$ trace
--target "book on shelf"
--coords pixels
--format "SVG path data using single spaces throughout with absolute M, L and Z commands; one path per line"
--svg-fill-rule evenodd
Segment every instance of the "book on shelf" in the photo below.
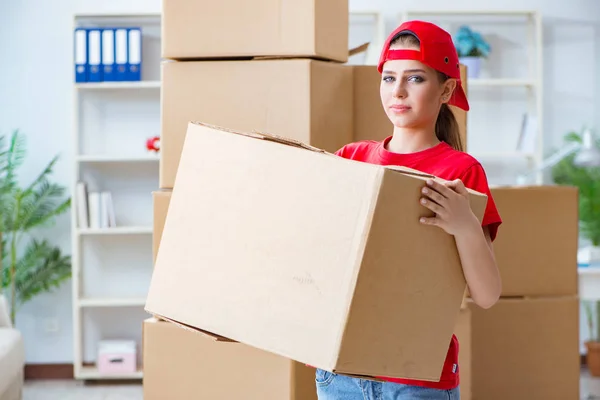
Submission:
M 116 227 L 116 220 L 111 191 L 89 191 L 86 182 L 78 182 L 77 186 L 76 201 L 78 224 L 79 228 L 84 229 L 88 228 L 95 229 Z
M 521 130 L 518 139 L 516 150 L 522 153 L 531 154 L 535 153 L 537 145 L 537 129 L 538 131 L 537 121 L 536 117 L 525 112 L 522 119 Z

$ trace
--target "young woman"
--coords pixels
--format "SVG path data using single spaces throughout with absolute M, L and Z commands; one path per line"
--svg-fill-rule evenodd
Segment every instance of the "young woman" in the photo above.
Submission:
M 400 165 L 419 170 L 450 181 L 446 184 L 430 181 L 423 186 L 420 204 L 436 213 L 434 217 L 421 219 L 421 224 L 438 227 L 454 236 L 472 301 L 482 308 L 490 308 L 500 296 L 501 282 L 492 247 L 501 220 L 490 193 L 485 172 L 477 160 L 463 152 L 457 123 L 448 105 L 454 105 L 465 110 L 470 108 L 461 84 L 458 57 L 450 35 L 436 25 L 421 21 L 409 21 L 401 25 L 391 34 L 383 48 L 378 68 L 382 76 L 380 87 L 382 105 L 394 126 L 393 135 L 382 141 L 365 141 L 348 144 L 336 153 L 342 157 L 382 165 Z M 458 340 L 453 334 L 439 383 L 382 377 L 379 381 L 354 378 L 316 369 L 316 383 L 319 400 L 459 400 Z M 487 208 L 481 225 L 471 210 L 466 187 L 488 195 Z

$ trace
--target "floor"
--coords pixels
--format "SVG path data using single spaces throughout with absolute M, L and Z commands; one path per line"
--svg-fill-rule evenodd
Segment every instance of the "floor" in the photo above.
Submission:
M 55 381 L 27 381 L 25 385 L 23 396 L 23 400 L 143 400 L 142 384 L 87 384 L 77 381 Z
M 142 386 L 139 384 L 117 384 L 113 385 L 91 384 L 85 384 L 81 382 L 69 381 L 28 381 L 25 386 L 23 400 L 121 400 L 143 400 Z M 592 378 L 584 368 L 581 375 L 581 400 L 600 400 L 600 378 Z

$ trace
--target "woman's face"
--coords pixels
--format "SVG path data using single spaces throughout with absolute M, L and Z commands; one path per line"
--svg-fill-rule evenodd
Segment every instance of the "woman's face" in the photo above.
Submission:
M 385 111 L 394 126 L 401 128 L 427 128 L 435 124 L 442 103 L 447 102 L 456 83 L 452 78 L 442 83 L 436 70 L 416 60 L 389 60 L 383 66 L 380 88 L 381 101 Z M 409 49 L 400 45 L 392 45 L 390 49 Z

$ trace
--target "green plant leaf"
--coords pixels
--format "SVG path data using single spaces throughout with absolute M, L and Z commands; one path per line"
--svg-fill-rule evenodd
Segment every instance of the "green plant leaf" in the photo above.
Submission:
M 65 189 L 58 185 L 52 184 L 45 180 L 39 181 L 37 185 L 26 192 L 21 193 L 20 200 L 20 208 L 18 218 L 13 225 L 13 230 L 29 230 L 35 227 L 42 226 L 55 217 L 65 212 L 70 207 L 70 199 L 64 200 L 64 195 Z
M 23 164 L 26 155 L 25 146 L 25 137 L 16 129 L 12 134 L 7 148 L 0 157 L 3 161 L 0 161 L 0 176 L 4 176 L 7 182 L 13 185 L 16 185 L 16 170 Z
M 582 235 L 592 242 L 595 246 L 600 246 L 600 168 L 579 167 L 574 164 L 575 155 L 573 154 L 562 160 L 553 167 L 551 172 L 553 180 L 556 184 L 574 186 L 578 188 L 579 192 L 579 217 Z M 576 132 L 570 132 L 564 138 L 565 142 L 582 142 L 582 136 Z
M 71 261 L 70 256 L 66 256 L 62 254 L 59 248 L 53 247 L 46 241 L 31 240 L 23 253 L 22 257 L 18 260 L 16 269 L 15 282 L 17 293 L 17 299 L 20 306 L 30 300 L 40 293 L 51 291 L 71 276 Z M 9 278 L 9 274 L 7 270 L 4 274 L 4 282 L 5 288 Z

